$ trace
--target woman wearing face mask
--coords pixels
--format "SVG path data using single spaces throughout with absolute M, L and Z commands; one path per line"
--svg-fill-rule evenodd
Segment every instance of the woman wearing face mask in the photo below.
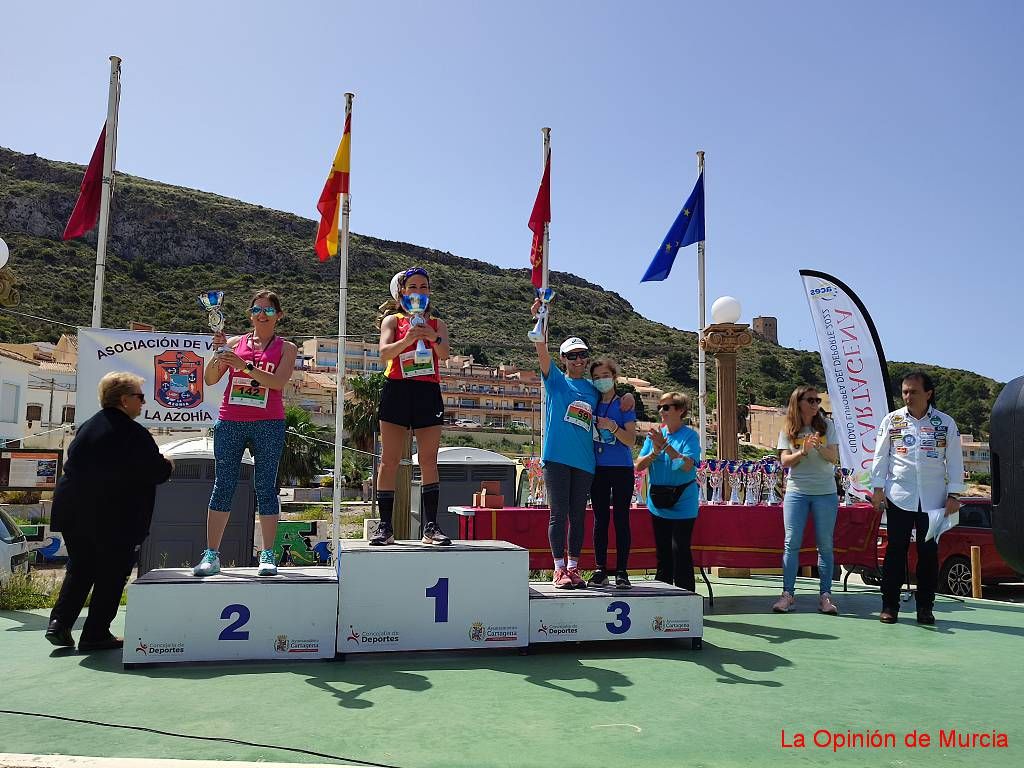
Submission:
M 632 452 L 636 434 L 636 411 L 623 409 L 622 400 L 615 392 L 615 382 L 618 375 L 618 366 L 610 357 L 602 357 L 590 363 L 591 380 L 600 395 L 595 411 L 594 443 L 596 466 L 591 492 L 591 497 L 594 514 L 594 534 L 595 570 L 588 583 L 592 586 L 604 586 L 609 584 L 609 572 L 607 568 L 608 530 L 611 506 L 613 510 L 616 541 L 616 565 L 612 573 L 616 588 L 628 590 L 631 586 L 626 572 L 631 540 L 629 516 L 634 486 L 634 470 Z
M 230 373 L 216 424 L 213 429 L 216 476 L 208 511 L 208 547 L 193 571 L 194 576 L 212 576 L 220 571 L 219 547 L 230 515 L 232 500 L 238 481 L 243 453 L 248 445 L 254 460 L 254 480 L 263 546 L 259 558 L 258 576 L 271 576 L 277 573 L 274 550 L 279 512 L 277 474 L 285 437 L 285 412 L 282 392 L 290 378 L 297 354 L 297 347 L 276 334 L 276 325 L 285 316 L 277 293 L 262 289 L 253 296 L 249 313 L 252 331 L 228 340 L 221 331 L 214 335 L 213 343 L 216 348 L 227 347 L 228 351 L 218 352 L 204 374 L 204 382 L 211 386 Z
M 437 524 L 439 493 L 437 458 L 444 419 L 444 405 L 440 388 L 439 361 L 449 358 L 449 338 L 445 322 L 432 315 L 432 302 L 422 316 L 426 322 L 414 325 L 412 316 L 402 307 L 402 298 L 414 295 L 430 298 L 430 283 L 427 271 L 419 266 L 394 275 L 391 285 L 392 300 L 380 306 L 380 358 L 385 365 L 385 381 L 379 412 L 382 452 L 377 484 L 380 519 L 376 533 L 369 542 L 373 547 L 394 544 L 392 521 L 396 480 L 407 431 L 412 430 L 416 437 L 422 482 L 423 522 L 422 543 L 445 546 L 451 544 L 451 539 L 443 533 Z M 417 352 L 418 341 L 427 347 L 424 353 Z

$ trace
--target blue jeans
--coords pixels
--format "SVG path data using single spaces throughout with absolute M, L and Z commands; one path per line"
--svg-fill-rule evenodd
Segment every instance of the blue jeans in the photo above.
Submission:
M 838 508 L 838 495 L 834 493 L 818 495 L 811 495 L 787 491 L 783 501 L 783 509 L 785 532 L 785 541 L 783 557 L 783 590 L 794 595 L 796 578 L 799 565 L 799 551 L 803 538 L 804 530 L 809 514 L 813 515 L 817 550 L 821 593 L 830 593 L 834 569 L 833 546 L 833 537 Z
M 259 515 L 276 515 L 280 512 L 277 478 L 278 466 L 283 449 L 286 431 L 285 420 L 274 420 L 243 422 L 217 420 L 213 428 L 216 475 L 209 508 L 215 511 L 229 512 L 240 475 L 240 468 L 244 450 L 248 446 L 254 460 L 254 482 Z

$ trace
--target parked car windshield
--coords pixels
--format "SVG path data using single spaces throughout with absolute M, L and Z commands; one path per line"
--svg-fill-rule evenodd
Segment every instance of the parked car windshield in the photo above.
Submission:
M 8 544 L 20 541 L 24 536 L 14 521 L 7 513 L 0 509 L 0 540 Z

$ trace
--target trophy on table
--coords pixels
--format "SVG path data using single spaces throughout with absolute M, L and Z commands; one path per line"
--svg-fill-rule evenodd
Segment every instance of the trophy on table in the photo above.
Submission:
M 708 503 L 707 491 L 708 469 L 709 461 L 702 460 L 697 463 L 696 476 L 699 497 L 698 502 L 699 505 Z
M 426 320 L 423 316 L 429 306 L 429 296 L 417 293 L 412 293 L 400 296 L 403 310 L 411 316 L 410 327 L 417 327 L 426 325 Z M 421 339 L 416 342 L 415 360 L 420 361 L 432 358 L 432 353 L 426 346 L 425 342 Z
M 724 480 L 723 473 L 725 461 L 710 459 L 707 460 L 710 483 L 712 491 L 711 504 L 721 504 L 723 501 L 723 482 Z
M 763 461 L 764 485 L 764 489 L 766 493 L 766 504 L 771 505 L 777 505 L 781 502 L 778 493 L 778 485 L 780 465 L 774 457 L 766 457 Z
M 756 505 L 760 504 L 761 498 L 761 489 L 762 479 L 761 464 L 758 462 L 746 462 L 746 482 L 745 505 Z
M 205 292 L 199 295 L 198 299 L 201 306 L 207 310 L 209 326 L 214 333 L 218 333 L 222 332 L 225 326 L 225 318 L 223 310 L 224 295 L 224 291 L 215 290 Z M 218 353 L 231 351 L 229 347 L 221 345 L 217 350 Z
M 727 462 L 727 473 L 729 480 L 731 490 L 729 504 L 732 505 L 739 505 L 742 503 L 740 497 L 740 488 L 742 484 L 741 467 L 740 462 L 732 460 Z
M 844 498 L 843 503 L 846 505 L 850 505 L 856 502 L 855 501 L 851 492 L 852 478 L 852 470 L 848 468 L 843 467 L 839 469 L 841 486 L 844 492 Z
M 547 305 L 551 302 L 555 295 L 553 289 L 549 288 L 536 288 L 536 297 L 540 300 L 541 304 L 536 316 L 536 322 L 533 328 L 528 334 L 529 340 L 535 342 L 544 342 L 547 337 L 547 316 L 548 312 Z

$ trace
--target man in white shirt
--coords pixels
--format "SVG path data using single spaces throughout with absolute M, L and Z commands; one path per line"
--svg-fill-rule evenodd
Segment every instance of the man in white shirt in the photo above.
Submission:
M 937 541 L 924 541 L 929 526 L 927 511 L 944 508 L 948 516 L 959 510 L 958 494 L 964 490 L 963 461 L 959 431 L 952 418 L 934 408 L 934 385 L 929 375 L 918 370 L 905 375 L 902 381 L 902 396 L 906 406 L 883 417 L 879 427 L 871 473 L 873 492 L 872 503 L 877 510 L 886 509 L 888 542 L 883 568 L 881 623 L 893 624 L 898 620 L 900 588 L 906 578 L 906 559 L 912 529 L 916 528 L 916 541 L 918 557 L 916 579 L 917 623 L 930 625 L 935 623 L 933 608 L 938 576 Z

